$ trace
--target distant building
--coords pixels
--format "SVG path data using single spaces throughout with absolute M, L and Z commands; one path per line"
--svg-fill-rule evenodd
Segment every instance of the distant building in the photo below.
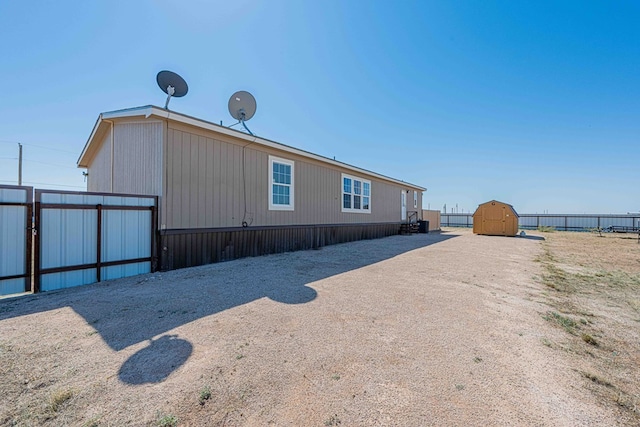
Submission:
M 474 234 L 491 235 L 516 236 L 518 232 L 518 221 L 519 217 L 512 205 L 494 200 L 480 204 L 473 215 L 473 230 Z

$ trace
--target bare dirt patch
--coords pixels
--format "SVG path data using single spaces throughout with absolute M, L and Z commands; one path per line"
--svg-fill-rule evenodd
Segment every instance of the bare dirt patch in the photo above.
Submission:
M 608 306 L 601 309 L 591 295 L 550 287 L 549 265 L 566 264 L 589 269 L 588 256 L 564 259 L 565 233 L 538 233 L 548 239 L 476 236 L 458 229 L 435 234 L 403 236 L 325 247 L 320 250 L 273 255 L 163 273 L 139 276 L 48 294 L 0 301 L 0 425 L 156 426 L 186 425 L 309 426 L 539 425 L 567 426 L 636 425 L 639 419 L 632 406 L 639 378 L 628 363 L 637 362 L 638 338 L 624 329 L 638 318 L 631 301 L 639 295 L 632 285 L 615 292 L 605 285 Z M 575 311 L 559 310 L 572 303 L 578 311 L 588 301 L 588 324 L 577 323 L 574 335 L 553 319 L 552 313 L 581 320 Z M 614 402 L 606 390 L 624 391 L 624 402 Z M 599 346 L 583 340 L 580 333 L 590 333 Z M 629 295 L 623 313 L 618 298 Z M 635 274 L 626 263 L 619 271 Z M 619 355 L 605 357 L 607 350 Z

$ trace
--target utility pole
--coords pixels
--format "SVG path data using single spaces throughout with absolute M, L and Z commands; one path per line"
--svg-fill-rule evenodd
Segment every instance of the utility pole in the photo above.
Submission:
M 22 144 L 18 143 L 19 148 L 18 169 L 18 185 L 21 186 L 22 184 Z

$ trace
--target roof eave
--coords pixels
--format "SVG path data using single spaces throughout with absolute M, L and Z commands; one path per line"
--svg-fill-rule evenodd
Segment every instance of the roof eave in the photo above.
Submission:
M 100 114 L 97 119 L 95 123 L 91 133 L 77 161 L 77 168 L 88 168 L 85 157 L 87 153 L 89 147 L 98 130 L 99 126 L 102 121 L 102 114 Z
M 105 120 L 139 116 L 149 117 L 154 116 L 167 120 L 172 120 L 189 125 L 209 130 L 272 148 L 292 153 L 297 155 L 333 165 L 345 169 L 364 174 L 411 188 L 416 190 L 427 191 L 426 188 L 383 175 L 322 156 L 280 143 L 249 134 L 200 119 L 155 106 L 149 105 L 146 106 L 101 113 L 78 161 L 78 167 L 88 167 L 86 156 L 101 123 Z
M 303 150 L 253 135 L 248 134 L 213 123 L 157 107 L 153 106 L 149 106 L 149 111 L 145 114 L 146 118 L 152 115 L 169 120 L 169 119 L 214 131 L 220 133 L 269 147 L 288 152 L 304 157 L 310 158 L 325 163 L 331 164 L 335 166 L 371 176 L 422 191 L 427 191 L 426 188 L 390 177 L 371 171 L 354 166 Z

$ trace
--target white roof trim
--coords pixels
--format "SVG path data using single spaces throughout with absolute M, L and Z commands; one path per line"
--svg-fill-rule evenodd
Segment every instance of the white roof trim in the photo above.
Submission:
M 80 163 L 81 159 L 85 156 L 86 152 L 98 129 L 99 125 L 102 120 L 102 115 L 100 115 L 96 121 L 93 128 L 91 133 L 76 163 L 78 168 L 86 168 L 86 166 L 81 166 Z
M 294 154 L 329 164 L 358 173 L 388 181 L 404 186 L 423 191 L 428 191 L 423 187 L 386 176 L 325 157 L 279 143 L 255 136 L 249 135 L 239 131 L 179 113 L 154 106 L 145 106 L 134 108 L 102 113 L 99 118 L 89 139 L 91 141 L 101 121 L 119 118 L 144 115 L 146 117 L 155 116 L 223 134 L 265 146 Z M 87 143 L 79 159 L 83 157 L 89 144 Z

